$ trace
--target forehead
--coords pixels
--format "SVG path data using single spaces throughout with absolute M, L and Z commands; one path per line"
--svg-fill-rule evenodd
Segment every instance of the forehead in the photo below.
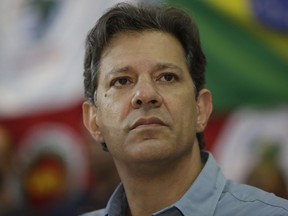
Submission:
M 180 67 L 186 67 L 186 63 L 185 54 L 184 50 L 181 44 L 175 37 L 168 33 L 157 31 L 146 31 L 140 32 L 131 31 L 127 32 L 123 32 L 115 34 L 107 46 L 103 51 L 100 66 L 100 70 L 113 65 L 114 66 L 118 65 L 125 66 L 122 64 L 136 64 L 145 65 L 151 63 L 165 63 L 178 65 Z
M 170 43 L 165 45 L 179 46 L 179 48 L 183 49 L 182 45 L 181 44 L 176 37 L 175 37 L 171 34 L 166 32 L 154 30 L 145 30 L 143 31 L 126 31 L 117 33 L 112 36 L 107 45 L 104 49 L 102 53 L 102 56 L 106 54 L 108 49 L 109 51 L 111 48 L 115 48 L 115 46 L 123 45 L 127 43 L 130 44 L 132 39 L 137 40 L 138 38 L 138 41 L 141 40 L 142 45 L 144 42 L 146 47 L 149 44 L 157 43 L 158 45 L 162 45 L 158 43 L 162 41 L 163 43 L 168 42 Z

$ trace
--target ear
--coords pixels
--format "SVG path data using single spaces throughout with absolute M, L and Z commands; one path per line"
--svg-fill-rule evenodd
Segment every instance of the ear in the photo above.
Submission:
M 213 108 L 212 107 L 212 96 L 210 91 L 206 89 L 202 89 L 199 93 L 197 100 L 197 125 L 196 129 L 197 133 L 202 132 L 203 132 L 206 127 L 207 124 L 211 113 Z
M 92 136 L 97 143 L 105 143 L 104 138 L 99 129 L 99 127 L 97 124 L 97 108 L 92 104 L 88 102 L 84 102 L 82 105 L 83 122 L 85 126 Z

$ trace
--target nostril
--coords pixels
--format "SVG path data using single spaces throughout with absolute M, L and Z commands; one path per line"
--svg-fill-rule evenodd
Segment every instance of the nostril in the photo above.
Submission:
M 143 94 L 145 93 L 140 94 L 141 92 L 134 95 L 131 100 L 131 104 L 133 107 L 138 109 L 139 108 L 143 106 L 147 106 L 151 108 L 153 107 L 157 107 L 161 105 L 162 101 L 162 100 L 161 96 L 153 92 L 153 94 Z

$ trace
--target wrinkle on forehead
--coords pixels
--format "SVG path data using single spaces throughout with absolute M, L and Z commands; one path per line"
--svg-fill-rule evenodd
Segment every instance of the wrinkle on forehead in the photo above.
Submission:
M 122 31 L 115 34 L 110 38 L 106 46 L 103 50 L 102 52 L 101 59 L 106 56 L 110 53 L 111 49 L 108 48 L 111 48 L 113 46 L 115 41 L 117 41 L 118 38 L 125 37 L 138 37 L 145 34 L 146 33 L 157 33 L 160 35 L 158 36 L 165 35 L 170 35 L 170 36 L 175 38 L 178 42 L 178 39 L 176 38 L 171 34 L 167 32 L 162 31 L 155 29 L 147 29 L 149 30 L 137 31 L 136 30 L 134 31 L 132 30 Z

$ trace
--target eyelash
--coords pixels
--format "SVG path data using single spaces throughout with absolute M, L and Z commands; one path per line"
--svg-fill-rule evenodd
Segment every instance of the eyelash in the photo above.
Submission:
M 156 81 L 159 82 L 170 83 L 179 80 L 179 78 L 176 74 L 172 73 L 162 73 L 157 77 Z M 112 86 L 120 88 L 127 85 L 131 84 L 132 82 L 129 77 L 119 77 L 112 80 L 110 86 Z M 172 78 L 169 80 L 167 80 L 164 78 L 168 76 Z M 121 81 L 124 81 L 125 79 L 125 83 L 122 83 L 121 85 Z
M 131 82 L 129 78 L 130 77 L 118 77 L 120 78 L 116 78 L 111 81 L 111 86 L 120 87 L 130 84 Z M 121 79 L 122 81 L 125 80 L 125 83 L 123 84 L 120 83 Z
M 178 76 L 176 74 L 172 73 L 163 73 L 165 74 L 161 74 L 158 78 L 157 80 L 159 81 L 166 82 L 171 82 L 179 80 Z M 171 80 L 167 80 L 164 78 L 166 76 L 171 76 Z M 163 77 L 165 80 L 161 80 Z

